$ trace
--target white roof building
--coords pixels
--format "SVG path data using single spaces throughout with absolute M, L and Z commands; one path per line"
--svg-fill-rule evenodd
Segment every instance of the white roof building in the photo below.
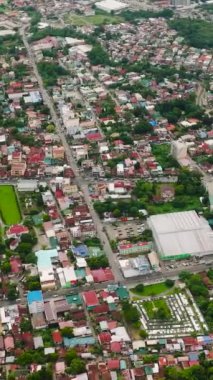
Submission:
M 103 1 L 95 3 L 95 5 L 97 8 L 109 13 L 113 11 L 115 12 L 119 12 L 123 10 L 124 9 L 128 8 L 128 5 L 124 3 L 118 1 L 112 0 L 103 0 Z
M 182 212 L 169 213 L 160 215 L 153 215 L 148 218 L 148 224 L 153 233 L 153 235 L 157 248 L 157 250 L 162 259 L 174 259 L 183 257 L 187 255 L 198 256 L 202 257 L 203 256 L 213 254 L 213 232 L 208 223 L 204 218 L 199 216 L 195 211 L 184 211 Z

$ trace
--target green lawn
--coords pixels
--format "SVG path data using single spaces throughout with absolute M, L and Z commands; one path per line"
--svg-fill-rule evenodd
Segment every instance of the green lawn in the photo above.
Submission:
M 145 286 L 143 292 L 138 292 L 140 291 L 135 290 L 135 288 L 133 288 L 132 287 L 131 292 L 137 295 L 143 296 L 145 297 L 158 295 L 168 290 L 169 289 L 164 282 L 161 283 L 153 284 Z
M 123 18 L 121 16 L 104 14 L 99 14 L 88 16 L 79 15 L 75 14 L 70 14 L 65 16 L 64 21 L 69 24 L 77 26 L 94 25 L 114 24 L 120 23 L 123 22 Z
M 166 320 L 171 318 L 171 313 L 169 308 L 165 300 L 163 299 L 158 299 L 160 300 L 147 301 L 143 302 L 142 306 L 143 306 L 146 311 L 149 318 L 152 319 L 162 319 Z M 164 314 L 164 318 L 163 319 L 160 315 L 160 310 L 163 310 Z
M 1 217 L 3 221 L 6 225 L 10 225 L 18 223 L 21 221 L 21 215 L 18 204 L 15 191 L 14 192 L 14 187 L 10 185 L 0 185 L 0 211 Z

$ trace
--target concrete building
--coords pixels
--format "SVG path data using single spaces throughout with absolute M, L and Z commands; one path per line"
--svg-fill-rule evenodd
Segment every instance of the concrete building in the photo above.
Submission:
M 155 215 L 148 217 L 148 223 L 149 227 L 152 231 L 158 254 L 159 254 L 162 260 L 183 259 L 192 256 L 202 257 L 206 255 L 213 255 L 213 232 L 208 223 L 204 218 L 200 216 L 194 211 L 182 211 L 184 212 L 179 212 Z

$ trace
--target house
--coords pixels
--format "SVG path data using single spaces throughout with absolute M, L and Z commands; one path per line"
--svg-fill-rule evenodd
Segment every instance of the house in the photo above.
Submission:
M 35 336 L 34 338 L 33 336 L 34 346 L 35 349 L 44 347 L 43 339 L 42 336 Z
M 10 258 L 10 262 L 11 272 L 14 273 L 20 273 L 22 269 L 22 264 L 21 260 L 19 256 L 11 256 Z
M 63 361 L 57 361 L 55 364 L 55 371 L 56 375 L 63 374 L 65 373 L 65 362 Z
M 21 237 L 21 235 L 26 234 L 30 233 L 29 232 L 28 226 L 27 228 L 26 226 L 19 224 L 15 224 L 17 225 L 13 225 L 7 230 L 6 235 L 8 239 L 13 239 L 11 238 L 15 239 Z
M 52 334 L 52 338 L 55 345 L 59 345 L 62 344 L 63 340 L 62 336 L 61 335 L 60 331 L 56 330 L 57 331 L 53 331 Z
M 93 309 L 95 306 L 99 305 L 99 301 L 97 295 L 95 291 L 86 291 L 88 292 L 84 292 L 82 296 L 83 296 L 83 299 L 87 308 L 89 309 Z
M 33 291 L 29 291 L 27 295 L 27 298 L 28 306 L 30 314 L 32 314 L 42 312 L 44 311 L 44 304 L 42 292 L 43 291 L 37 290 Z
M 53 158 L 59 160 L 63 160 L 64 158 L 65 153 L 64 148 L 63 146 L 57 147 L 59 146 L 53 146 L 52 149 Z
M 16 163 L 12 163 L 11 168 L 11 176 L 14 177 L 23 177 L 25 174 L 27 167 L 27 166 L 26 162 L 14 162 Z
M 8 352 L 12 351 L 15 347 L 15 344 L 13 336 L 9 335 L 4 337 L 4 342 L 5 350 Z

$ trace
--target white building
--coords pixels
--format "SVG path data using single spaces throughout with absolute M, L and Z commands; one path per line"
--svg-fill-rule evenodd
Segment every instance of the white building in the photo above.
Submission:
M 114 12 L 115 13 L 121 12 L 123 10 L 129 7 L 128 6 L 128 5 L 119 1 L 111 0 L 103 0 L 103 1 L 95 3 L 95 5 L 97 8 L 102 10 L 108 13 Z
M 173 141 L 171 145 L 171 153 L 172 155 L 176 160 L 185 159 L 187 158 L 187 144 L 179 141 Z
M 185 258 L 191 256 L 203 257 L 204 255 L 213 255 L 213 232 L 207 221 L 202 217 L 201 217 L 194 211 L 184 211 L 182 212 L 177 212 L 157 215 L 153 215 L 148 218 L 148 223 L 149 227 L 152 231 L 158 253 L 163 260 L 178 259 Z

